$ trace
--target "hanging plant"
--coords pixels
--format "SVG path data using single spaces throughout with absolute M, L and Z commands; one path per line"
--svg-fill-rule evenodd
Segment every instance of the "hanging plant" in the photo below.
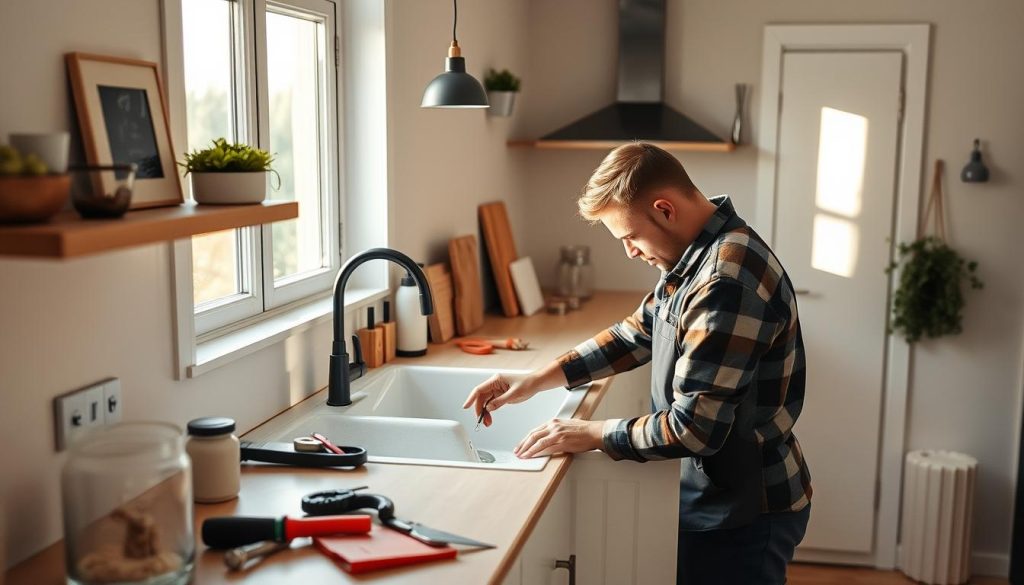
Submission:
M 944 217 L 942 208 L 941 181 L 942 160 L 936 162 L 932 193 L 925 212 L 922 225 L 926 224 L 934 202 L 936 236 L 924 236 L 911 243 L 901 243 L 898 247 L 899 258 L 886 269 L 888 273 L 900 266 L 899 284 L 894 296 L 892 329 L 901 334 L 911 343 L 918 341 L 922 336 L 933 338 L 962 332 L 962 315 L 965 301 L 961 286 L 966 280 L 974 290 L 982 288 L 983 284 L 976 276 L 977 262 L 965 260 L 945 242 Z

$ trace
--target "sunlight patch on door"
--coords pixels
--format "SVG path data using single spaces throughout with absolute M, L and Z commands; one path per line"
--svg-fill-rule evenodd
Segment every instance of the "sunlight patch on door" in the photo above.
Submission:
M 816 204 L 819 209 L 850 218 L 856 218 L 861 212 L 868 125 L 868 120 L 863 116 L 823 106 L 821 114 L 816 193 Z
M 856 264 L 859 239 L 859 231 L 857 226 L 852 222 L 846 219 L 836 218 L 826 214 L 818 213 L 814 217 L 812 254 L 811 263 L 813 268 L 844 277 L 849 277 L 853 275 Z

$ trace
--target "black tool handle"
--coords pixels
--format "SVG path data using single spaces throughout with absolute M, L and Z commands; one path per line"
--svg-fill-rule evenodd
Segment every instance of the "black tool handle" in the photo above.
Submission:
M 394 506 L 393 501 L 382 495 L 365 493 L 361 494 L 357 493 L 353 490 L 327 490 L 307 495 L 302 500 L 302 510 L 311 516 L 332 515 L 342 514 L 356 510 L 365 509 L 374 509 L 382 523 L 394 518 Z
M 309 467 L 359 467 L 367 462 L 367 451 L 361 447 L 345 446 L 340 446 L 345 454 L 306 452 L 297 452 L 293 450 L 275 449 L 248 441 L 241 441 L 241 461 L 255 461 Z
M 263 541 L 284 542 L 284 537 L 280 518 L 266 517 L 215 517 L 206 519 L 202 525 L 202 540 L 208 547 L 218 549 L 228 549 Z

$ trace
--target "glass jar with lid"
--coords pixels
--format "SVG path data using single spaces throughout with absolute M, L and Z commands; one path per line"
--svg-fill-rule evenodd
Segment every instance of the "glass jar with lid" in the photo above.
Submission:
M 68 582 L 79 584 L 124 583 L 171 584 L 186 583 L 190 580 L 195 558 L 190 460 L 185 452 L 183 432 L 177 427 L 167 423 L 147 422 L 119 424 L 99 429 L 72 446 L 62 474 L 62 493 Z
M 585 245 L 560 246 L 560 259 L 558 267 L 558 290 L 560 295 L 566 297 L 576 297 L 580 299 L 587 299 L 593 295 L 593 269 L 590 263 L 590 247 Z

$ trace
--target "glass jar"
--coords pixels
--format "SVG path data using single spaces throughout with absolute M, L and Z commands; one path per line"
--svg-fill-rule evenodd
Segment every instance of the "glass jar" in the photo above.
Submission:
M 195 557 L 190 461 L 184 450 L 183 434 L 178 427 L 167 423 L 148 422 L 119 424 L 99 429 L 72 446 L 62 474 L 62 486 L 66 565 L 69 584 L 127 583 L 168 584 L 187 583 L 190 579 Z
M 234 420 L 226 417 L 203 417 L 191 421 L 187 424 L 188 436 L 186 443 L 186 450 L 192 463 L 193 489 L 194 500 L 198 503 L 217 503 L 237 498 L 240 488 L 240 442 L 234 434 L 236 424 Z
M 585 245 L 574 245 L 572 246 L 561 246 L 560 251 L 560 259 L 558 269 L 558 290 L 560 295 L 566 297 L 576 297 L 580 299 L 587 299 L 593 295 L 593 270 L 590 264 L 590 247 Z

